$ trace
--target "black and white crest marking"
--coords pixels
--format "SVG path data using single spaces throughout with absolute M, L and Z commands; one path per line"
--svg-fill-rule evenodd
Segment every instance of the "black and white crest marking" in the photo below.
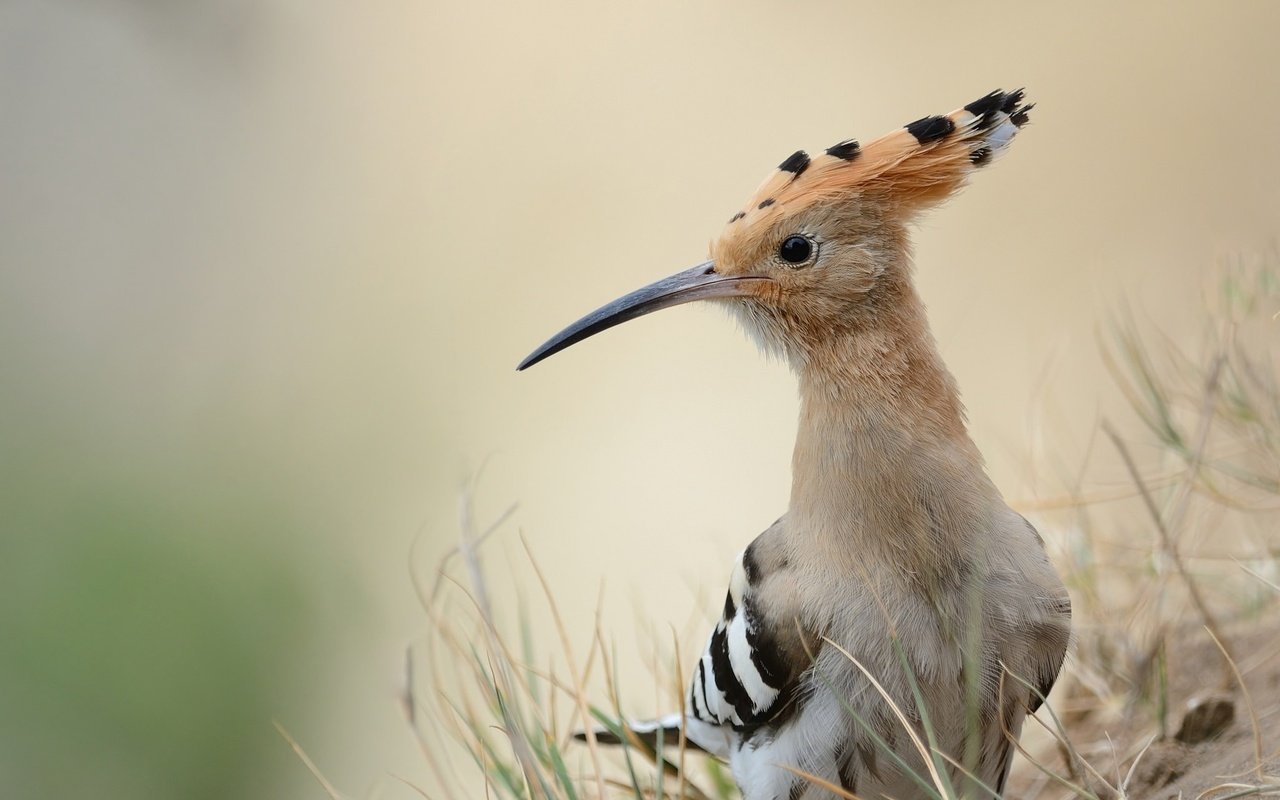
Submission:
M 1001 112 L 1012 115 L 1021 103 L 1024 97 L 1024 89 L 1019 89 L 1004 95 L 1001 105 Z
M 852 161 L 857 158 L 860 152 L 860 144 L 855 140 L 850 139 L 838 143 L 826 149 L 827 155 L 847 161 Z
M 913 135 L 921 145 L 944 138 L 955 130 L 955 122 L 948 117 L 944 116 L 932 116 L 922 118 L 905 126 L 907 131 Z
M 798 150 L 791 155 L 780 164 L 778 169 L 782 171 L 793 173 L 793 179 L 803 173 L 810 166 L 810 156 L 803 150 Z
M 966 105 L 964 109 L 980 119 L 976 125 L 981 131 L 989 128 L 996 122 L 998 114 L 1007 96 L 1001 90 L 996 90 L 981 98 Z

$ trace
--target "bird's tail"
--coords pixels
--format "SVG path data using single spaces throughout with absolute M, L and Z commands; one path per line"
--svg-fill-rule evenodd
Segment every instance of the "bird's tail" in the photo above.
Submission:
M 662 747 L 675 747 L 679 745 L 683 718 L 679 713 L 673 713 L 653 720 L 624 720 L 627 743 L 633 746 L 640 745 L 651 751 L 658 750 L 660 738 Z M 623 739 L 614 731 L 603 727 L 597 726 L 593 731 L 597 743 L 608 745 L 623 745 Z M 686 738 L 686 747 L 690 750 L 703 750 L 700 746 Z M 574 738 L 580 741 L 587 741 L 587 734 L 583 731 L 574 732 Z

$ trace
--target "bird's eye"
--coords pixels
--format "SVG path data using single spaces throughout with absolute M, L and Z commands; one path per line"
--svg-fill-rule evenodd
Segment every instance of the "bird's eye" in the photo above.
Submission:
M 778 253 L 782 260 L 792 264 L 801 264 L 809 260 L 813 251 L 813 243 L 808 237 L 797 235 L 788 236 L 781 244 Z

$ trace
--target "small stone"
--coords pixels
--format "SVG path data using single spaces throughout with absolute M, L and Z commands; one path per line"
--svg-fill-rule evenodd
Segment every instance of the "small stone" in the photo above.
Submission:
M 1235 714 L 1235 704 L 1231 697 L 1223 694 L 1209 694 L 1191 698 L 1187 704 L 1187 709 L 1175 738 L 1181 742 L 1192 745 L 1217 737 L 1233 722 Z

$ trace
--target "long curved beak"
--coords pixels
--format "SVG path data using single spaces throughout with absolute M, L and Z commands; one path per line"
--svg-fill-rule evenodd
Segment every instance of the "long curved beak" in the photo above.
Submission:
M 757 275 L 723 276 L 715 272 L 714 262 L 708 261 L 632 292 L 592 312 L 558 333 L 530 354 L 517 366 L 517 370 L 523 370 L 556 353 L 595 334 L 622 323 L 661 309 L 703 299 L 740 297 L 752 294 L 752 289 L 769 282 L 768 278 Z

